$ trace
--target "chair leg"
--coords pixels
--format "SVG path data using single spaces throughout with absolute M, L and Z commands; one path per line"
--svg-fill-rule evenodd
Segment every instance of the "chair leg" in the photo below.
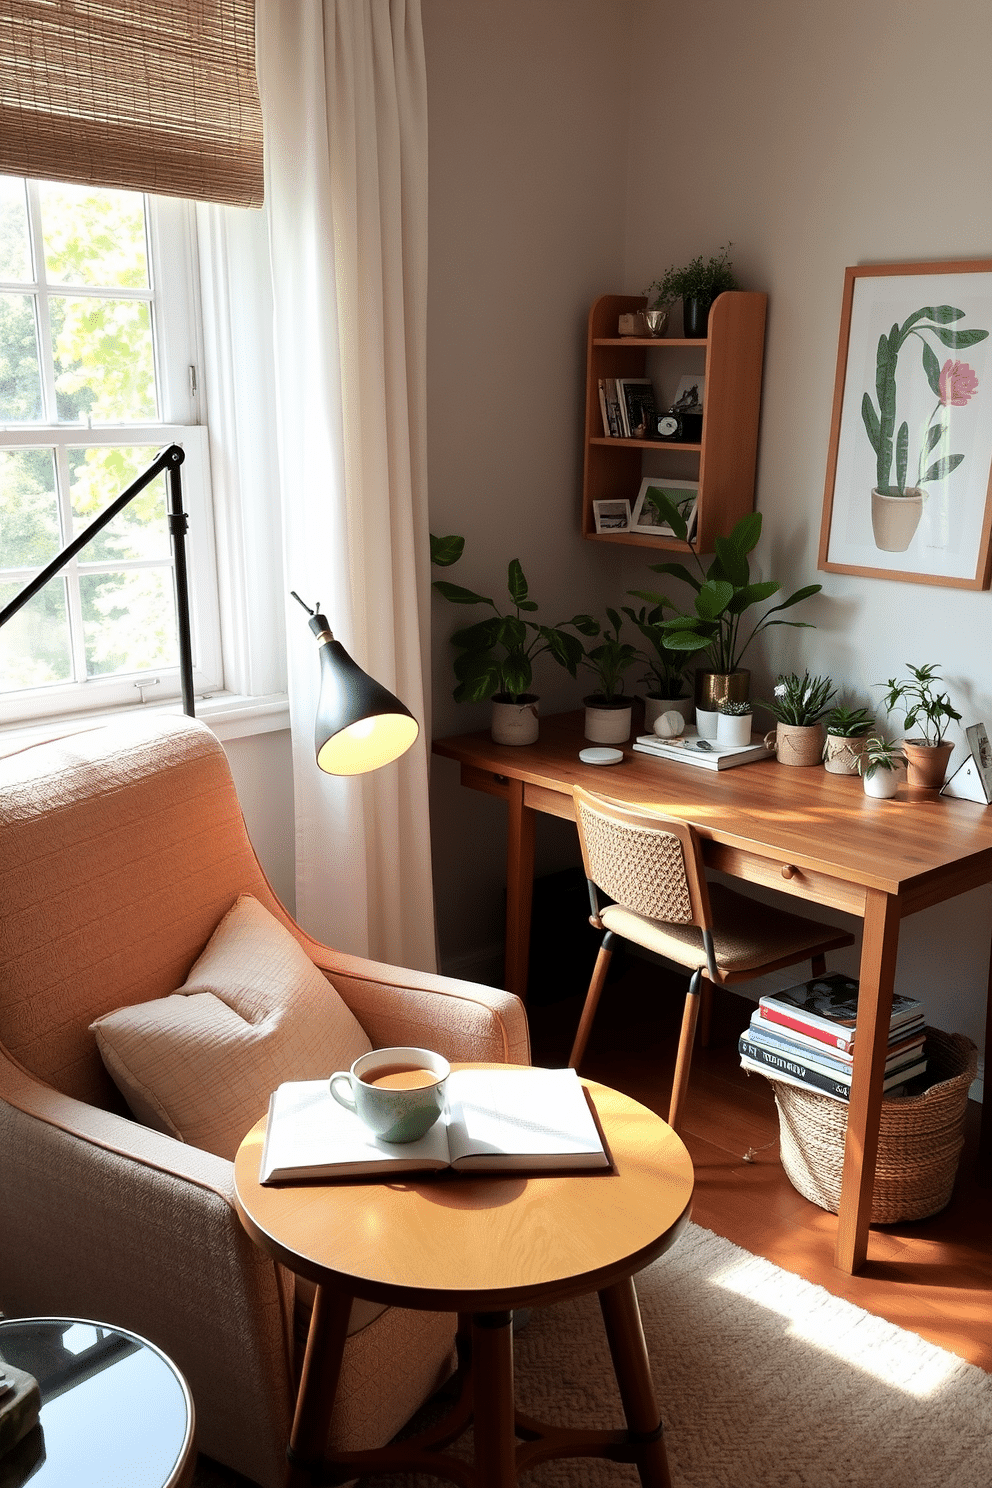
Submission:
M 699 1015 L 701 987 L 706 981 L 698 970 L 691 977 L 686 998 L 672 1090 L 668 1121 L 673 1130 L 678 1134 L 686 1097 L 697 1021 Z
M 702 977 L 700 986 L 699 1035 L 700 1047 L 708 1049 L 710 1042 L 713 995 L 713 985 L 706 977 Z
M 587 993 L 578 1028 L 569 1057 L 569 1067 L 578 1069 L 584 1053 L 612 956 L 613 935 L 608 930 L 604 935 Z

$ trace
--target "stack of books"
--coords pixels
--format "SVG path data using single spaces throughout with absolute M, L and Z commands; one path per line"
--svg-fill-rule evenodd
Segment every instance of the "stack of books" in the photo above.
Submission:
M 858 980 L 836 973 L 762 997 L 738 1045 L 743 1068 L 844 1101 L 849 1101 L 857 1030 Z M 924 1052 L 925 1031 L 923 1005 L 919 1000 L 896 994 L 893 999 L 883 1090 L 898 1093 L 905 1083 L 926 1071 Z

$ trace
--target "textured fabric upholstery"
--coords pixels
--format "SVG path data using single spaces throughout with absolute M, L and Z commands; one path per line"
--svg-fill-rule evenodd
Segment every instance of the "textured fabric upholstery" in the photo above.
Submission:
M 350 1064 L 372 1046 L 356 1018 L 287 930 L 250 895 L 243 895 L 225 916 L 177 994 L 117 1010 L 91 1024 L 105 1065 L 138 1120 L 233 1162 L 243 1136 L 266 1111 L 270 1094 L 282 1081 L 318 1079 Z
M 168 996 L 183 985 L 220 922 L 242 894 L 252 896 L 285 928 L 350 1008 L 373 1045 L 410 1042 L 436 1047 L 453 1059 L 527 1061 L 526 1017 L 518 1000 L 497 990 L 343 956 L 306 936 L 275 898 L 251 850 L 223 751 L 209 730 L 193 720 L 135 718 L 0 759 L 0 1308 L 10 1314 L 53 1313 L 102 1319 L 146 1335 L 173 1357 L 191 1383 L 200 1449 L 268 1488 L 280 1483 L 300 1358 L 293 1325 L 306 1320 L 307 1292 L 249 1242 L 236 1215 L 231 1162 L 131 1120 L 104 1069 L 90 1024 L 115 1009 Z M 450 1369 L 454 1318 L 356 1303 L 331 1432 L 341 1446 L 371 1445 L 389 1439 Z

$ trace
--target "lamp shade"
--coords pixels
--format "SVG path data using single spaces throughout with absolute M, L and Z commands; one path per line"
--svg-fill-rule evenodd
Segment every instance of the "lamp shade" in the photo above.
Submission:
M 332 634 L 325 616 L 318 612 L 311 615 L 309 625 L 317 639 L 321 669 L 321 683 L 315 723 L 315 746 L 318 767 L 327 773 L 341 776 L 367 773 L 395 760 L 413 744 L 420 732 L 417 721 L 403 703 L 361 669 Z

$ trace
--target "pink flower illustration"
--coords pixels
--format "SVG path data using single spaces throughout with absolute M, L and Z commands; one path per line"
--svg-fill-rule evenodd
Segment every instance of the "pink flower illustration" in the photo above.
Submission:
M 945 406 L 965 406 L 978 386 L 977 376 L 968 364 L 948 359 L 941 368 L 939 380 L 940 403 Z

